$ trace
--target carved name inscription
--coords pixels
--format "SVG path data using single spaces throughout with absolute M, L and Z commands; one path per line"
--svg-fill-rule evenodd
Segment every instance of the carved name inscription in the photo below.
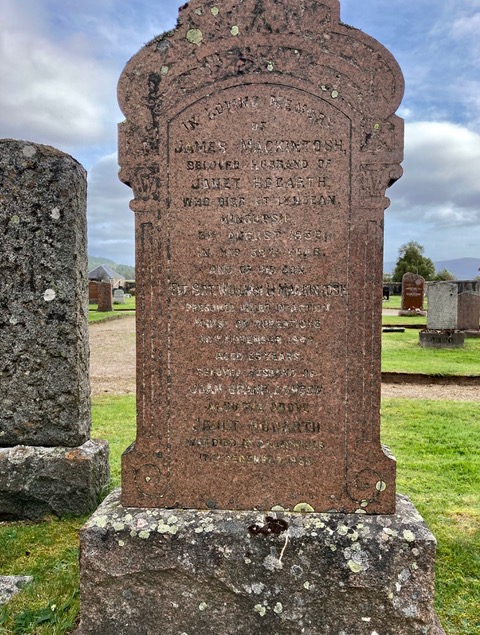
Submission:
M 120 128 L 121 178 L 134 189 L 137 245 L 137 441 L 123 456 L 123 503 L 128 505 L 233 509 L 293 507 L 305 502 L 318 511 L 394 511 L 394 463 L 382 450 L 379 442 L 381 253 L 385 187 L 398 177 L 402 126 L 393 114 L 403 86 L 394 60 L 379 44 L 338 24 L 338 2 L 330 0 L 323 21 L 316 22 L 323 45 L 299 33 L 286 35 L 281 14 L 291 17 L 286 3 L 279 3 L 276 14 L 265 16 L 263 5 L 246 0 L 241 11 L 229 1 L 215 12 L 198 0 L 185 7 L 179 30 L 151 43 L 129 62 L 118 91 L 127 120 Z M 225 12 L 240 25 L 221 31 Z M 281 46 L 271 35 L 272 29 L 282 33 Z M 377 90 L 374 77 L 382 77 L 385 85 Z
M 168 340 L 170 421 L 173 431 L 185 426 L 184 412 L 200 414 L 188 423 L 189 436 L 171 435 L 172 450 L 191 479 L 202 472 L 202 464 L 237 465 L 248 483 L 250 465 L 270 466 L 281 480 L 284 466 L 296 466 L 310 483 L 304 496 L 312 501 L 319 482 L 326 481 L 332 462 L 342 455 L 342 440 L 336 433 L 345 386 L 345 343 L 337 326 L 346 320 L 349 201 L 350 121 L 333 106 L 292 88 L 259 85 L 251 98 L 240 85 L 202 99 L 169 122 L 168 137 L 169 194 L 168 229 L 168 307 L 171 323 Z M 333 508 L 341 498 L 343 475 L 339 468 L 336 483 L 329 478 L 328 496 Z M 284 113 L 278 113 L 281 104 L 291 104 L 286 135 Z M 294 505 L 299 495 L 294 491 L 282 503 Z M 240 129 L 242 135 L 232 135 L 232 128 Z M 189 128 L 188 121 L 196 121 L 194 129 Z M 233 497 L 226 504 L 236 506 Z

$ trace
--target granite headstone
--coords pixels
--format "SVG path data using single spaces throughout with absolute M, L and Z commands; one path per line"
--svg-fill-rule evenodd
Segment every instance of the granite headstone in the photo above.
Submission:
M 51 147 L 15 140 L 0 140 L 0 221 L 3 229 L 0 235 L 0 329 L 0 378 L 0 519 L 21 518 L 36 519 L 46 514 L 83 514 L 91 512 L 98 502 L 99 493 L 109 480 L 108 445 L 105 441 L 89 441 L 91 416 L 90 404 L 88 332 L 87 328 L 86 173 L 80 164 L 71 157 Z
M 288 2 L 261 4 L 251 1 L 219 7 L 195 1 L 182 11 L 178 30 L 152 41 L 129 62 L 119 82 L 119 99 L 127 120 L 119 129 L 120 178 L 133 187 L 137 250 L 137 386 L 138 412 L 136 444 L 124 455 L 122 493 L 124 505 L 237 509 L 286 507 L 307 503 L 316 510 L 394 512 L 395 502 L 395 463 L 380 446 L 380 340 L 383 222 L 386 188 L 400 176 L 403 153 L 403 121 L 394 115 L 403 93 L 403 78 L 391 54 L 371 38 L 338 22 L 339 2 L 307 3 L 300 11 Z
M 122 499 L 115 491 L 89 521 L 81 533 L 81 635 L 134 635 L 162 629 L 164 635 L 263 633 L 267 635 L 443 635 L 432 605 L 435 541 L 409 501 L 395 494 L 395 463 L 379 439 L 383 219 L 386 188 L 402 174 L 403 122 L 394 114 L 403 94 L 403 79 L 395 59 L 375 40 L 341 23 L 339 1 L 227 0 L 217 3 L 195 0 L 181 8 L 177 29 L 153 40 L 129 62 L 120 80 L 119 97 L 126 120 L 120 127 L 121 179 L 133 188 L 137 255 L 137 441 L 122 457 Z
M 427 320 L 427 329 L 434 330 L 454 330 L 458 328 L 457 324 L 458 306 L 458 288 L 455 282 L 445 281 L 439 282 L 432 282 L 427 285 L 428 313 Z
M 458 294 L 458 309 L 457 326 L 460 331 L 470 331 L 474 332 L 479 330 L 480 312 L 480 295 L 470 291 L 466 291 Z
M 403 275 L 402 284 L 401 308 L 399 315 L 405 316 L 412 315 L 426 315 L 424 308 L 425 280 L 422 276 L 408 272 Z
M 125 294 L 123 289 L 118 289 L 118 288 L 114 290 L 113 295 L 113 303 L 116 304 L 125 304 Z
M 113 310 L 112 283 L 107 281 L 97 282 L 98 290 L 98 305 L 97 310 L 100 312 L 109 312 Z

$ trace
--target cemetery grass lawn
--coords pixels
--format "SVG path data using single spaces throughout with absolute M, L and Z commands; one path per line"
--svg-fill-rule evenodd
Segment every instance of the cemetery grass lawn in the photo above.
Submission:
M 448 635 L 476 635 L 478 631 L 478 602 L 480 570 L 480 425 L 477 421 L 478 403 L 385 399 L 382 404 L 382 441 L 390 446 L 398 461 L 398 491 L 409 495 L 438 539 L 436 608 Z M 0 610 L 0 635 L 63 635 L 72 631 L 78 618 L 79 603 L 78 554 L 78 531 L 87 518 L 58 520 L 51 518 L 39 523 L 21 522 L 0 524 L 0 570 L 2 574 L 34 575 L 34 582 Z M 120 484 L 120 456 L 135 438 L 135 400 L 133 396 L 100 396 L 93 399 L 93 437 L 109 439 L 111 454 L 112 489 Z
M 91 323 L 101 322 L 122 317 L 126 315 L 130 315 L 132 311 L 135 311 L 136 305 L 136 297 L 125 298 L 125 304 L 113 304 L 113 311 L 109 312 L 98 312 L 97 310 L 98 304 L 89 304 L 88 315 L 88 322 Z
M 387 309 L 400 309 L 401 307 L 401 295 L 391 295 L 389 300 L 383 300 L 382 304 L 382 308 Z M 427 305 L 427 299 L 425 295 L 424 302 L 424 306 L 426 309 Z
M 480 595 L 480 423 L 478 419 L 478 404 L 471 402 L 451 402 L 393 399 L 385 399 L 382 403 L 382 441 L 390 447 L 398 462 L 397 491 L 409 495 L 438 541 L 435 604 L 444 629 L 448 635 L 475 635 L 480 633 L 479 599 Z
M 400 326 L 411 325 L 423 325 L 426 329 L 426 316 L 414 316 L 410 317 L 389 315 L 382 315 L 382 325 L 396 325 Z
M 5 606 L 0 606 L 0 635 L 63 635 L 71 632 L 76 625 L 79 609 L 78 532 L 88 517 L 59 520 L 53 517 L 39 523 L 25 522 L 0 523 L 0 575 L 32 575 L 35 580 Z M 92 438 L 108 438 L 110 446 L 111 478 L 110 490 L 120 485 L 120 458 L 122 453 L 135 438 L 135 400 L 133 396 L 102 396 L 94 398 L 92 408 Z
M 402 333 L 383 333 L 382 338 L 382 371 L 389 372 L 418 373 L 441 376 L 455 375 L 459 376 L 466 375 L 476 376 L 480 375 L 480 338 L 465 338 L 465 348 L 455 349 L 437 349 L 421 348 L 419 344 L 419 332 L 414 329 L 409 329 Z

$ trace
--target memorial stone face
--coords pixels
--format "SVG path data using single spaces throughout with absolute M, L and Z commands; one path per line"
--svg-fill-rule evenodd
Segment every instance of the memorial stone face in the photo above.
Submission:
M 427 328 L 435 330 L 453 330 L 457 329 L 458 303 L 458 285 L 454 282 L 437 282 L 429 283 L 427 287 L 428 309 Z
M 425 280 L 422 276 L 407 272 L 402 279 L 402 290 L 401 309 L 404 311 L 423 311 L 424 305 Z
M 104 281 L 98 283 L 98 306 L 97 310 L 101 312 L 108 312 L 113 310 L 112 285 L 110 282 Z
M 479 330 L 480 310 L 480 297 L 478 294 L 466 291 L 458 295 L 458 323 L 457 328 L 460 330 L 468 330 L 477 331 Z
M 231 509 L 269 509 L 276 504 L 285 508 L 393 513 L 395 502 L 395 462 L 380 446 L 380 359 L 383 223 L 386 188 L 400 177 L 403 154 L 403 122 L 394 114 L 403 95 L 403 77 L 392 55 L 374 39 L 339 22 L 338 0 L 311 2 L 208 2 L 194 0 L 181 10 L 178 28 L 151 41 L 129 62 L 120 80 L 119 98 L 126 120 L 119 128 L 121 179 L 133 188 L 137 253 L 137 440 L 123 456 L 123 505 Z
M 0 145 L 0 221 L 3 229 L 0 233 L 0 327 L 2 335 L 0 342 L 0 446 L 30 445 L 39 446 L 79 446 L 89 438 L 90 420 L 90 394 L 88 369 L 86 219 L 86 173 L 80 164 L 71 157 L 53 148 L 21 141 L 1 140 Z
M 125 302 L 125 294 L 123 290 L 124 289 L 115 289 L 113 295 L 113 302 L 119 304 L 124 304 Z

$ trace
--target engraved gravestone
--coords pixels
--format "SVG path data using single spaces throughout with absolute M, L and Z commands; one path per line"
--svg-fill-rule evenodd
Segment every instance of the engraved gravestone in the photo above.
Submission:
M 109 281 L 102 281 L 96 283 L 98 287 L 98 305 L 97 310 L 100 312 L 109 312 L 113 310 L 112 283 Z
M 137 253 L 137 440 L 123 457 L 122 490 L 111 493 L 81 532 L 81 618 L 78 635 L 155 633 L 161 623 L 164 635 L 252 634 L 308 635 L 445 635 L 435 615 L 432 599 L 435 541 L 408 499 L 395 494 L 395 462 L 383 452 L 379 439 L 382 233 L 385 188 L 401 175 L 403 125 L 394 113 L 402 95 L 402 75 L 393 57 L 373 39 L 340 23 L 338 0 L 224 0 L 218 4 L 196 0 L 181 8 L 177 29 L 153 40 L 128 63 L 120 82 L 120 101 L 127 120 L 120 127 L 121 178 L 133 187 Z
M 480 296 L 476 293 L 467 291 L 458 294 L 458 329 L 464 331 L 479 331 L 480 309 Z
M 439 282 L 432 282 L 428 284 L 427 289 L 428 306 L 427 329 L 434 330 L 453 330 L 457 329 L 458 302 L 458 287 L 455 282 L 445 281 Z
M 402 286 L 401 309 L 398 315 L 426 315 L 424 308 L 425 279 L 421 276 L 407 271 L 402 278 Z
M 234 509 L 285 507 L 306 503 L 316 510 L 394 512 L 395 463 L 380 446 L 380 332 L 383 226 L 386 188 L 402 175 L 403 121 L 394 114 L 403 94 L 403 77 L 392 54 L 371 38 L 340 23 L 337 1 L 308 4 L 308 14 L 322 38 L 313 37 L 297 4 L 269 5 L 268 12 L 258 2 L 228 3 L 228 9 L 201 2 L 191 3 L 181 15 L 178 30 L 153 40 L 129 62 L 120 80 L 119 97 L 126 120 L 119 128 L 121 179 L 133 188 L 137 246 L 138 380 L 137 442 L 123 456 L 123 502 L 128 505 Z

